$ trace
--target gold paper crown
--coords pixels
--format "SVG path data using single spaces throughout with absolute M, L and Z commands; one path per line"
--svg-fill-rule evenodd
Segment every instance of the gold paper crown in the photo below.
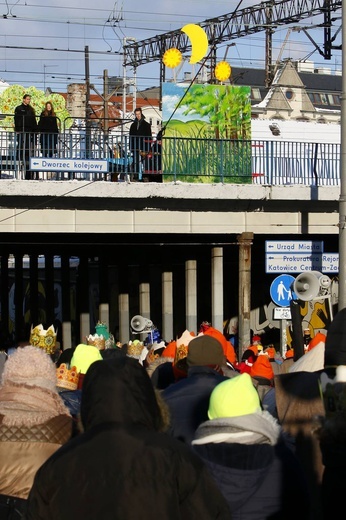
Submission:
M 79 373 L 77 371 L 77 367 L 73 366 L 69 371 L 67 364 L 63 363 L 57 368 L 57 381 L 56 386 L 62 388 L 70 390 L 76 390 L 78 386 L 79 377 Z
M 39 324 L 34 329 L 31 325 L 30 342 L 31 345 L 42 349 L 48 354 L 54 354 L 56 347 L 56 334 L 53 324 L 47 330 L 43 329 L 43 325 Z
M 139 358 L 141 354 L 144 347 L 144 344 L 138 340 L 134 340 L 133 342 L 129 342 L 127 348 L 127 352 L 126 350 L 127 355 L 133 357 L 137 357 Z
M 104 350 L 106 345 L 106 342 L 104 337 L 101 333 L 100 337 L 98 334 L 92 335 L 90 333 L 90 335 L 86 337 L 87 343 L 89 345 L 90 345 L 94 346 L 100 350 Z

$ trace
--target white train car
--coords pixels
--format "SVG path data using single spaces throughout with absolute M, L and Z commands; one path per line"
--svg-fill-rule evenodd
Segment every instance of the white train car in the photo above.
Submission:
M 253 119 L 251 124 L 252 130 L 251 140 L 252 150 L 252 174 L 253 182 L 257 184 L 280 185 L 305 185 L 314 186 L 330 185 L 334 186 L 340 184 L 340 125 L 293 121 Z
M 251 124 L 251 139 L 256 140 L 281 141 L 312 143 L 321 143 L 340 144 L 340 133 L 341 129 L 340 124 L 307 122 L 302 121 L 265 119 L 252 119 Z

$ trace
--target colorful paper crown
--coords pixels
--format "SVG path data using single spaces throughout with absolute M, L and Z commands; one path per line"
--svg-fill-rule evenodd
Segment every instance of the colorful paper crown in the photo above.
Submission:
M 87 344 L 94 346 L 100 350 L 111 348 L 115 347 L 115 342 L 114 337 L 108 330 L 106 323 L 98 321 L 95 327 L 96 333 L 90 335 L 86 337 Z
M 54 354 L 56 347 L 56 332 L 52 324 L 47 330 L 43 329 L 43 325 L 39 324 L 34 329 L 31 325 L 30 342 L 31 345 L 42 349 L 48 354 Z
M 128 356 L 132 357 L 139 358 L 141 354 L 144 347 L 144 343 L 138 340 L 134 340 L 133 342 L 130 341 L 127 346 L 127 350 L 126 352 Z
M 64 362 L 57 368 L 57 381 L 56 386 L 65 389 L 72 390 L 76 390 L 78 386 L 79 378 L 79 373 L 76 366 L 71 367 L 69 370 L 68 367 Z
M 91 335 L 93 334 L 88 334 L 90 335 L 86 337 L 87 343 L 89 345 L 90 345 L 94 346 L 100 350 L 104 350 L 105 348 L 105 344 L 106 342 L 104 337 L 101 333 L 100 337 L 98 334 Z

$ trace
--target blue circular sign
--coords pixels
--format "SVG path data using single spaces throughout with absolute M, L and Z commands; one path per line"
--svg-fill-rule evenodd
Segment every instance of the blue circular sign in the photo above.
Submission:
M 295 280 L 294 276 L 284 274 L 275 278 L 270 287 L 270 294 L 272 299 L 275 304 L 282 307 L 286 307 L 290 305 L 290 300 L 296 300 L 297 297 L 293 290 L 292 286 Z

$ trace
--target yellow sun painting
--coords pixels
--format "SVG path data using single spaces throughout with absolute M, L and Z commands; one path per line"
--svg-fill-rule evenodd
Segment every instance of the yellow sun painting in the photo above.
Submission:
M 167 50 L 166 50 L 163 56 L 163 62 L 165 66 L 170 68 L 174 68 L 180 64 L 182 60 L 182 53 L 176 48 L 171 48 Z
M 215 70 L 215 77 L 220 81 L 226 81 L 231 75 L 231 66 L 225 61 L 221 61 L 216 65 Z

